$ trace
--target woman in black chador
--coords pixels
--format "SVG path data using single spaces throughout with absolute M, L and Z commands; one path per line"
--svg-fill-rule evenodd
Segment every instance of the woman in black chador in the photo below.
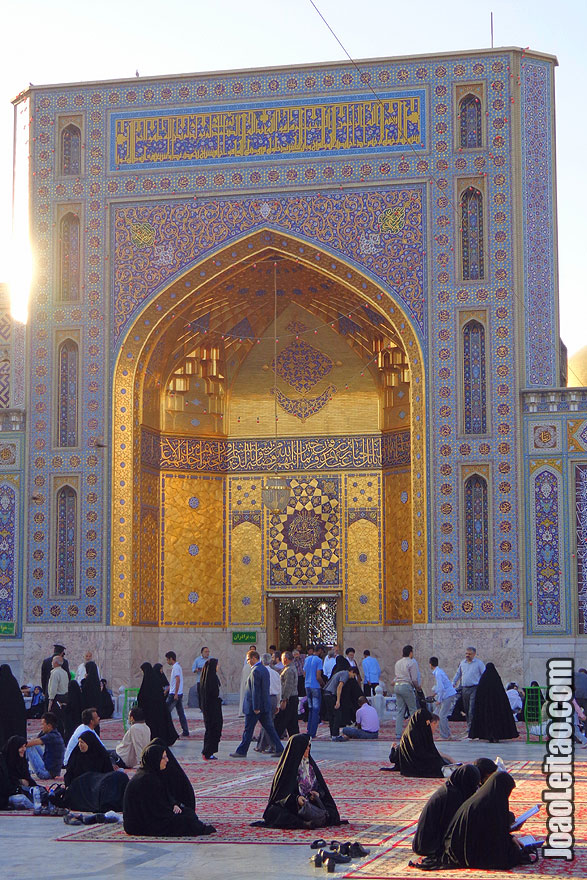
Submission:
M 150 663 L 145 662 L 140 667 L 143 672 L 143 680 L 137 698 L 137 703 L 145 713 L 146 722 L 153 738 L 160 738 L 166 745 L 171 746 L 178 738 L 178 733 L 172 721 L 159 680 Z
M 20 687 L 8 664 L 1 664 L 0 669 L 0 748 L 14 735 L 26 738 L 27 730 L 26 708 Z
M 124 791 L 128 783 L 128 778 L 122 770 L 114 770 L 108 752 L 93 731 L 85 731 L 80 737 L 68 760 L 64 776 L 66 791 L 64 805 L 70 809 L 91 812 L 105 812 L 109 810 L 120 810 L 122 806 Z
M 282 828 L 314 828 L 341 824 L 339 812 L 321 773 L 316 763 L 310 754 L 310 737 L 305 734 L 297 734 L 290 738 L 280 760 L 274 776 L 268 804 L 263 814 L 264 824 L 269 827 Z
M 389 758 L 394 770 L 398 770 L 403 776 L 427 778 L 443 778 L 442 768 L 447 764 L 451 763 L 450 759 L 441 755 L 436 748 L 433 737 L 434 726 L 438 723 L 438 716 L 432 714 L 426 709 L 418 709 L 411 717 L 402 735 L 399 745 L 392 747 Z
M 470 737 L 496 742 L 509 739 L 517 738 L 519 734 L 512 712 L 510 704 L 501 679 L 493 663 L 488 663 L 477 688 L 472 723 L 470 729 Z
M 100 694 L 101 690 L 97 667 L 94 661 L 89 661 L 85 663 L 86 675 L 81 683 L 82 699 L 82 709 L 93 708 L 98 709 L 98 705 L 100 698 Z
M 216 829 L 211 825 L 206 825 L 199 820 L 194 810 L 182 804 L 171 795 L 165 781 L 165 775 L 168 761 L 167 750 L 159 744 L 150 743 L 143 752 L 139 771 L 134 776 L 128 785 L 125 793 L 123 810 L 124 830 L 129 835 L 153 837 L 181 837 L 205 835 L 214 833 Z
M 159 681 L 164 694 L 167 694 L 169 687 L 169 681 L 163 670 L 163 665 L 159 662 L 153 665 L 153 671 L 157 680 Z
M 100 693 L 97 708 L 98 713 L 101 719 L 111 719 L 114 713 L 114 703 L 107 686 L 107 679 L 100 679 Z
M 213 759 L 218 749 L 223 727 L 222 702 L 219 694 L 220 688 L 220 683 L 217 672 L 218 659 L 210 658 L 206 662 L 202 670 L 200 682 L 200 707 L 202 711 L 205 727 L 204 741 L 202 751 L 203 759 L 208 760 Z
M 434 792 L 424 807 L 420 815 L 412 846 L 414 853 L 425 857 L 419 864 L 423 867 L 439 867 L 444 850 L 444 836 L 455 814 L 461 805 L 477 791 L 480 781 L 480 773 L 478 767 L 467 764 L 456 768 L 449 779 Z
M 444 846 L 443 865 L 452 868 L 456 867 L 500 870 L 507 870 L 520 863 L 522 850 L 510 832 L 511 816 L 509 809 L 509 796 L 515 785 L 513 777 L 506 772 L 496 771 L 481 787 L 475 794 L 462 804 L 456 813 L 445 835 Z
M 75 729 L 81 724 L 82 700 L 82 694 L 80 686 L 75 680 L 71 680 L 68 686 L 68 694 L 67 703 L 64 708 L 63 715 L 64 733 L 65 731 L 64 739 L 67 744 Z
M 195 795 L 193 787 L 187 775 L 170 749 L 161 738 L 155 738 L 148 745 L 157 745 L 165 749 L 168 760 L 165 774 L 163 774 L 166 787 L 170 795 L 175 802 L 190 808 L 195 811 L 196 807 Z

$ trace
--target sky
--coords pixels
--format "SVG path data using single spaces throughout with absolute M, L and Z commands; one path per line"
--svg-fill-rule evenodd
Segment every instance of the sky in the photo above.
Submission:
M 13 110 L 10 100 L 31 83 L 44 84 L 133 77 L 137 69 L 142 76 L 344 60 L 344 52 L 308 0 L 164 0 L 144 0 L 137 6 L 106 0 L 97 3 L 86 0 L 30 0 L 28 4 L 6 0 L 2 4 L 3 47 L 0 56 L 0 282 L 8 281 L 11 221 Z M 560 66 L 556 72 L 559 275 L 561 335 L 571 354 L 587 344 L 587 275 L 583 265 L 587 228 L 587 182 L 584 163 L 587 159 L 586 85 L 587 81 L 587 4 L 582 0 L 520 2 L 516 0 L 478 0 L 474 3 L 425 0 L 405 5 L 388 0 L 314 0 L 317 6 L 353 59 L 400 56 L 490 47 L 490 12 L 494 14 L 494 47 L 510 46 L 527 47 L 557 56 Z

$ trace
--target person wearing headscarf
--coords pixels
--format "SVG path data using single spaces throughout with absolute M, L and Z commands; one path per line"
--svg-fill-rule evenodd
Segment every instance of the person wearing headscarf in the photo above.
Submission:
M 163 670 L 163 665 L 159 662 L 153 665 L 153 671 L 158 680 L 160 681 L 161 687 L 165 695 L 167 695 L 169 688 L 169 681 Z
M 297 734 L 290 738 L 281 757 L 273 779 L 269 800 L 263 815 L 264 824 L 269 827 L 290 829 L 295 828 L 322 827 L 341 824 L 340 814 L 324 779 L 316 763 L 310 753 L 310 737 L 306 734 Z
M 478 738 L 494 742 L 516 738 L 520 735 L 512 714 L 511 707 L 501 679 L 493 663 L 489 662 L 486 666 L 477 687 L 474 710 L 469 735 L 472 739 Z
M 16 809 L 31 809 L 33 805 L 32 789 L 36 784 L 30 774 L 28 763 L 26 757 L 26 740 L 22 737 L 15 735 L 9 738 L 0 753 L 0 792 L 4 791 L 7 800 L 4 806 L 0 805 L 0 809 L 7 809 L 11 806 Z M 2 798 L 0 793 L 0 802 Z
M 161 738 L 154 738 L 148 745 L 155 744 L 166 750 L 168 761 L 164 778 L 165 785 L 171 797 L 174 801 L 195 811 L 196 807 L 195 793 L 191 782 L 180 764 L 170 748 L 165 743 Z
M 81 681 L 82 703 L 82 708 L 84 709 L 92 707 L 98 709 L 98 704 L 100 699 L 100 682 L 97 667 L 94 661 L 89 661 L 85 664 L 86 668 L 86 677 Z
M 449 825 L 460 806 L 478 790 L 481 777 L 478 768 L 469 763 L 456 768 L 444 785 L 440 786 L 430 797 L 420 815 L 412 845 L 413 852 L 424 857 L 418 867 L 440 867 L 442 856 L 444 851 L 443 840 Z
M 74 779 L 86 773 L 108 773 L 113 771 L 112 762 L 108 752 L 100 741 L 92 731 L 85 731 L 80 737 L 67 762 L 64 777 L 65 786 L 69 787 Z
M 124 792 L 128 782 L 128 776 L 121 770 L 114 770 L 109 754 L 101 742 L 92 731 L 85 731 L 80 737 L 68 760 L 64 777 L 66 789 L 63 805 L 70 809 L 96 813 L 111 810 L 120 811 L 122 807 Z
M 27 718 L 34 719 L 39 719 L 45 711 L 45 698 L 40 685 L 35 685 L 32 692 L 30 705 L 26 712 Z
M 171 746 L 178 738 L 178 734 L 171 718 L 159 680 L 150 663 L 144 662 L 140 667 L 143 673 L 143 680 L 137 696 L 137 704 L 144 710 L 146 722 L 151 732 L 152 738 L 160 738 L 166 745 Z
M 356 717 L 356 713 L 359 706 L 359 699 L 364 694 L 358 676 L 358 670 L 355 664 L 356 674 L 349 676 L 349 680 L 343 685 L 340 701 L 340 706 L 342 725 L 344 727 L 354 724 Z
M 509 809 L 509 796 L 515 786 L 514 778 L 507 772 L 497 771 L 480 787 L 478 791 L 460 806 L 453 818 L 445 835 L 444 844 L 443 864 L 447 867 L 472 868 L 494 870 L 507 870 L 520 863 L 522 850 L 510 832 L 511 816 Z
M 181 802 L 171 794 L 165 780 L 169 760 L 167 748 L 160 744 L 151 742 L 142 754 L 140 769 L 133 777 L 126 788 L 123 807 L 123 819 L 125 832 L 130 835 L 152 837 L 182 837 L 206 835 L 215 833 L 216 829 L 211 825 L 204 824 L 198 818 L 194 810 Z
M 426 778 L 443 778 L 442 767 L 452 762 L 450 759 L 440 754 L 434 745 L 433 733 L 438 721 L 438 716 L 432 714 L 426 709 L 418 709 L 410 718 L 408 724 L 403 732 L 399 745 L 392 747 L 389 758 L 391 763 L 397 765 L 393 768 L 397 770 L 404 776 Z
M 323 699 L 330 727 L 331 739 L 340 739 L 340 727 L 345 725 L 342 706 L 342 694 L 350 679 L 355 677 L 356 669 L 352 669 L 347 659 L 341 655 L 337 655 L 331 675 L 323 691 Z
M 64 739 L 67 743 L 76 729 L 81 724 L 82 704 L 82 692 L 80 686 L 76 680 L 71 680 L 68 686 L 68 696 L 63 712 Z
M 220 696 L 220 682 L 218 676 L 218 660 L 214 658 L 209 658 L 204 665 L 202 670 L 199 684 L 200 706 L 202 711 L 205 728 L 204 741 L 202 751 L 202 755 L 205 760 L 215 759 L 222 733 L 223 724 L 222 703 Z
M 26 738 L 27 726 L 26 708 L 21 689 L 8 664 L 1 664 L 0 669 L 0 749 L 14 735 Z
M 97 707 L 96 707 L 101 719 L 108 719 L 112 717 L 114 713 L 114 703 L 111 695 L 107 687 L 107 679 L 100 679 L 100 693 Z
M 473 764 L 479 771 L 481 777 L 480 781 L 480 785 L 484 784 L 487 780 L 498 768 L 496 763 L 490 759 L 485 757 L 481 757 L 474 760 Z

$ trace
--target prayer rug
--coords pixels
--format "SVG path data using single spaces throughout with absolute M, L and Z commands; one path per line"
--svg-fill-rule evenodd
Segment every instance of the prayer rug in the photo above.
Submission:
M 403 830 L 405 826 L 394 827 L 387 823 L 383 825 L 354 822 L 344 826 L 310 830 L 302 829 L 293 830 L 252 827 L 249 822 L 236 820 L 229 822 L 225 820 L 221 822 L 213 821 L 218 833 L 209 836 L 186 838 L 162 838 L 130 836 L 125 833 L 122 826 L 109 824 L 89 826 L 56 838 L 60 842 L 97 843 L 146 843 L 231 844 L 302 845 L 307 846 L 321 834 L 326 834 L 329 840 L 336 838 L 357 840 L 366 846 L 374 846 L 384 844 Z

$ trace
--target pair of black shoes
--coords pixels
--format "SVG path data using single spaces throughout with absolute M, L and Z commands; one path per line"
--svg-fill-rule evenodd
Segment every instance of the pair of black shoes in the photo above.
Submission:
M 323 839 L 319 839 L 311 844 L 311 848 L 315 849 L 320 847 L 319 851 L 311 860 L 315 867 L 326 867 L 328 872 L 333 872 L 336 864 L 348 864 L 352 859 L 361 858 L 369 854 L 370 851 L 361 845 L 358 841 L 342 843 L 336 840 L 331 842 L 327 850 L 327 843 Z

